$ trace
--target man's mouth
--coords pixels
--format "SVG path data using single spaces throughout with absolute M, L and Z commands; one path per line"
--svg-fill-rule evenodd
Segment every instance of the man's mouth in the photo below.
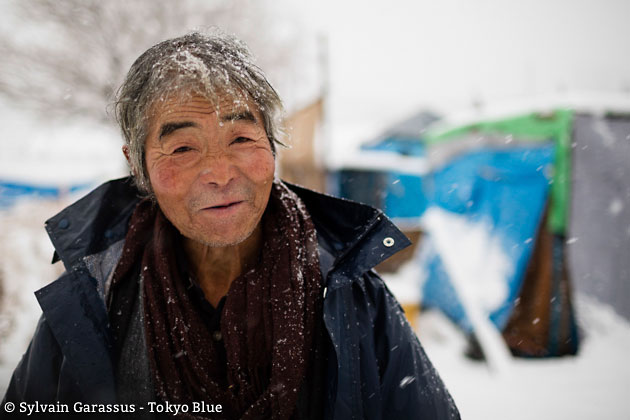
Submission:
M 205 208 L 202 210 L 227 210 L 237 206 L 242 203 L 244 202 L 242 201 L 233 201 L 235 202 L 230 202 L 228 203 L 211 206 Z

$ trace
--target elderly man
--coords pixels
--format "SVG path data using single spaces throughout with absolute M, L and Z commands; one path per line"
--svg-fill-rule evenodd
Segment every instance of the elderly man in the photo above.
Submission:
M 274 177 L 276 146 L 279 142 L 281 101 L 242 43 L 226 35 L 194 33 L 155 45 L 136 60 L 119 92 L 115 110 L 125 138 L 124 152 L 133 176 L 103 185 L 47 222 L 47 230 L 66 269 L 61 278 L 35 293 L 44 312 L 30 346 L 14 374 L 4 401 L 54 403 L 71 411 L 128 413 L 130 418 L 177 414 L 186 418 L 273 419 L 306 418 L 346 419 L 459 418 L 457 409 L 405 319 L 399 305 L 371 268 L 409 243 L 380 211 L 290 185 Z

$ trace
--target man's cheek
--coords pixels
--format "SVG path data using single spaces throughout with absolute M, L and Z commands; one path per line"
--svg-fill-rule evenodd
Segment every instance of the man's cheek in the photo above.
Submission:
M 253 159 L 250 161 L 246 170 L 251 179 L 255 179 L 264 184 L 270 183 L 273 179 L 275 170 L 275 161 L 270 152 L 264 151 L 260 151 L 257 159 Z
M 181 190 L 180 185 L 182 182 L 182 175 L 180 171 L 172 165 L 168 164 L 163 164 L 156 168 L 151 175 L 151 179 L 154 189 L 158 189 L 170 194 L 175 194 Z

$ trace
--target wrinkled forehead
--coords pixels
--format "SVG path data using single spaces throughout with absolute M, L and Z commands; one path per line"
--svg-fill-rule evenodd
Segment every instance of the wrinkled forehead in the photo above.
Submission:
M 165 95 L 159 97 L 148 107 L 148 111 L 146 116 L 148 121 L 161 120 L 175 115 L 184 109 L 191 111 L 197 111 L 205 113 L 215 113 L 222 115 L 248 112 L 260 119 L 260 110 L 252 98 L 245 92 L 241 90 L 224 90 L 209 92 L 197 89 L 189 89 L 176 92 L 171 92 Z

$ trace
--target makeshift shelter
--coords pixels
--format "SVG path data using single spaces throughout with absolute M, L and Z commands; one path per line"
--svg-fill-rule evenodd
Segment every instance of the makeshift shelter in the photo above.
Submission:
M 529 356 L 549 356 L 575 353 L 577 349 L 577 333 L 570 297 L 569 279 L 566 268 L 566 234 L 570 171 L 570 141 L 573 118 L 572 111 L 559 110 L 546 114 L 532 114 L 489 122 L 478 123 L 427 136 L 426 141 L 432 161 L 430 203 L 434 206 L 460 216 L 472 226 L 482 226 L 487 235 L 487 244 L 477 242 L 476 246 L 487 246 L 497 242 L 495 261 L 503 262 L 494 272 L 469 270 L 465 273 L 458 272 L 456 266 L 465 256 L 453 259 L 447 245 L 435 246 L 434 237 L 444 233 L 430 232 L 424 244 L 422 260 L 427 276 L 423 291 L 423 305 L 438 307 L 469 333 L 475 333 L 469 312 L 480 307 L 502 334 L 514 354 Z M 488 265 L 481 257 L 476 262 L 480 266 Z M 480 276 L 495 278 L 494 285 Z M 470 289 L 483 288 L 482 293 Z
M 341 195 L 378 206 L 403 227 L 418 221 L 423 233 L 421 247 L 417 255 L 423 269 L 422 306 L 439 308 L 471 336 L 476 332 L 470 307 L 484 313 L 499 331 L 514 354 L 525 356 L 550 356 L 576 353 L 578 346 L 578 336 L 571 298 L 576 290 L 610 304 L 624 317 L 630 316 L 630 225 L 630 119 L 621 115 L 577 113 L 567 109 L 556 110 L 477 122 L 444 130 L 432 130 L 416 137 L 416 145 L 399 143 L 384 136 L 363 148 L 371 152 L 398 153 L 401 164 L 390 158 L 389 169 L 381 165 L 372 169 L 364 165 L 361 170 L 345 167 L 337 176 Z M 411 156 L 415 159 L 416 169 L 401 163 Z

